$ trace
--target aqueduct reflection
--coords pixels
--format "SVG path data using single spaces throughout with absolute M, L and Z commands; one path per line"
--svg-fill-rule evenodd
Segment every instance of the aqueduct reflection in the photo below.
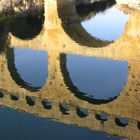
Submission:
M 20 86 L 32 92 L 34 92 L 39 90 L 43 87 L 42 86 L 38 87 L 36 86 L 32 86 L 32 84 L 30 83 L 28 83 L 24 80 L 23 79 L 21 76 L 21 75 L 18 70 L 16 66 L 15 57 L 14 49 L 7 48 L 7 61 L 8 59 L 7 63 L 10 74 L 12 78 L 18 86 Z M 46 83 L 47 79 L 47 77 L 46 75 L 45 77 L 46 73 L 44 76 L 45 76 L 44 78 L 45 79 L 45 83 L 42 84 L 45 84 Z M 45 68 L 46 72 L 47 72 L 47 71 Z M 37 81 L 39 80 L 38 78 Z M 30 59 L 32 58 L 28 58 Z M 27 60 L 29 61 L 31 60 Z M 46 64 L 47 66 L 47 63 Z
M 92 95 L 94 96 L 89 96 L 92 94 L 89 95 L 85 92 L 80 91 L 76 85 L 75 86 L 72 80 L 72 77 L 70 77 L 70 73 L 68 68 L 67 65 L 68 61 L 67 63 L 67 56 L 65 54 L 61 54 L 60 57 L 60 62 L 62 74 L 64 78 L 65 83 L 70 91 L 78 98 L 89 102 L 89 103 L 98 104 L 105 104 L 111 102 L 116 99 L 118 99 L 116 98 L 120 95 L 118 94 L 122 92 L 121 91 L 117 94 L 115 93 L 111 96 L 113 97 L 108 97 L 108 98 L 106 97 L 107 95 L 106 96 L 104 91 L 102 94 L 103 97 L 102 98 L 106 98 L 105 99 L 101 99 L 101 97 L 99 99 L 99 97 L 97 98 L 94 94 L 94 92 Z M 122 86 L 121 84 L 122 87 L 126 85 L 125 84 L 124 82 Z M 79 73 L 80 71 L 82 67 L 80 67 L 79 69 Z M 127 75 L 126 73 L 125 77 L 127 77 Z M 119 89 L 120 87 L 118 86 L 117 88 Z M 101 85 L 100 85 L 101 87 L 103 86 Z M 85 75 L 87 74 L 86 72 Z M 99 94 L 98 91 L 97 93 Z M 127 70 L 126 72 L 127 74 Z M 81 76 L 83 76 L 82 74 Z M 91 80 L 90 78 L 89 80 Z M 121 80 L 120 82 L 122 82 Z
M 58 15 L 61 20 L 61 23 L 64 30 L 73 40 L 81 45 L 92 47 L 104 47 L 110 44 L 113 41 L 107 41 L 101 40 L 95 37 L 94 37 L 87 32 L 81 24 L 81 20 L 79 12 L 76 12 L 81 8 L 77 6 L 77 10 L 76 10 L 76 6 L 75 1 L 70 1 L 68 2 L 62 2 L 62 7 L 60 2 L 56 3 L 58 4 L 58 10 L 57 8 Z M 94 7 L 94 4 L 89 5 L 87 5 L 88 8 L 92 5 L 93 7 L 92 11 L 96 16 L 96 12 L 97 13 L 107 8 L 115 3 L 115 2 L 110 3 L 111 2 L 105 1 L 103 2 L 98 2 L 95 4 L 96 6 Z M 97 4 L 99 8 L 97 11 Z M 111 4 L 109 6 L 108 2 L 109 3 Z M 96 8 L 95 11 L 93 9 Z M 87 16 L 86 14 L 85 18 Z
M 74 40 L 81 45 L 83 45 L 91 47 L 104 47 L 112 42 L 113 41 L 104 41 L 92 36 L 85 30 L 81 24 L 81 20 L 83 20 L 87 18 L 89 14 L 93 14 L 91 15 L 94 16 L 99 12 L 103 11 L 108 8 L 115 4 L 115 1 L 113 0 L 110 2 L 111 1 L 96 2 L 92 4 L 86 5 L 87 6 L 83 7 L 85 5 L 75 5 L 77 4 L 73 1 L 66 3 L 66 8 L 61 8 L 60 9 L 61 5 L 58 1 L 58 14 L 61 20 L 62 24 L 63 27 L 66 33 Z M 29 40 L 35 37 L 42 31 L 43 27 L 44 19 L 43 15 L 40 17 L 32 17 L 28 16 L 24 18 L 22 18 L 18 17 L 14 19 L 10 25 L 10 32 L 15 36 L 21 39 L 28 40 Z M 90 9 L 90 11 L 84 13 L 84 9 Z M 62 1 L 62 7 L 64 7 L 64 3 Z M 80 9 L 82 8 L 80 7 L 84 8 L 82 12 Z M 19 28 L 21 29 L 19 33 Z M 84 18 L 83 15 L 83 13 L 84 14 Z M 68 8 L 67 6 L 68 4 Z M 67 8 L 67 12 L 66 10 Z M 72 21 L 72 25 L 71 23 Z
M 82 92 L 78 91 L 78 89 L 74 84 L 71 79 L 68 68 L 67 69 L 67 64 L 66 55 L 62 54 L 64 55 L 60 55 L 60 65 L 62 74 L 64 78 L 64 81 L 66 85 L 72 94 L 73 93 L 77 98 L 90 102 L 88 103 L 97 104 L 105 104 L 111 102 L 116 99 L 119 95 L 119 93 L 116 97 L 115 93 L 112 97 L 110 97 L 107 99 L 97 99 L 93 97 L 87 96 L 87 93 Z M 11 78 L 14 80 L 17 85 L 30 91 L 33 92 L 39 91 L 39 90 L 44 87 L 36 87 L 30 86 L 30 84 L 23 80 L 16 67 L 15 57 L 14 53 L 14 49 L 7 48 L 7 61 L 8 69 L 10 73 Z M 104 93 L 103 96 L 106 96 Z M 47 84 L 47 79 L 46 82 Z M 57 69 L 56 67 L 55 69 Z M 51 71 L 50 69 L 49 71 Z
M 109 133 L 127 137 L 138 140 L 140 135 L 139 130 L 140 113 L 139 106 L 140 100 L 139 96 L 140 86 L 140 69 L 139 56 L 140 52 L 139 47 L 139 28 L 136 30 L 134 30 L 135 25 L 139 25 L 139 19 L 138 21 L 139 13 L 132 11 L 128 24 L 126 26 L 124 34 L 116 41 L 110 45 L 104 48 L 90 48 L 87 46 L 82 46 L 76 43 L 71 39 L 65 33 L 59 22 L 55 24 L 49 25 L 50 21 L 46 21 L 44 25 L 44 32 L 43 32 L 33 40 L 22 40 L 15 37 L 11 35 L 8 36 L 10 44 L 6 45 L 11 48 L 15 46 L 23 48 L 30 48 L 38 50 L 47 50 L 49 55 L 48 60 L 48 67 L 49 71 L 48 76 L 48 80 L 44 87 L 38 91 L 32 92 L 24 88 L 19 87 L 14 81 L 11 77 L 9 73 L 7 58 L 5 51 L 0 54 L 0 72 L 2 73 L 0 79 L 0 98 L 0 104 L 25 111 L 41 117 L 52 118 L 65 123 L 70 124 L 76 124 L 83 127 L 87 127 L 91 129 L 97 130 L 104 131 Z M 68 54 L 72 54 L 88 56 L 96 56 L 106 58 L 116 59 L 121 60 L 120 59 L 128 61 L 128 80 L 119 97 L 111 102 L 104 104 L 97 105 L 93 105 L 93 104 L 75 97 L 68 88 L 65 83 L 61 67 L 60 56 L 61 53 Z M 67 110 L 62 104 L 68 105 L 69 109 L 69 114 L 63 114 L 62 110 Z M 126 124 L 120 123 L 121 118 L 125 118 L 127 122 Z M 107 116 L 107 120 L 101 117 L 101 114 L 105 114 Z M 56 5 L 52 0 L 46 2 L 54 4 L 54 9 Z M 87 115 L 83 113 L 82 109 L 84 109 L 89 113 Z M 62 37 L 64 37 L 64 42 L 61 41 Z M 18 93 L 18 98 L 14 96 Z M 48 102 L 53 104 L 49 105 L 47 104 Z M 56 22 L 58 17 L 55 18 Z M 55 20 L 53 18 L 51 22 Z

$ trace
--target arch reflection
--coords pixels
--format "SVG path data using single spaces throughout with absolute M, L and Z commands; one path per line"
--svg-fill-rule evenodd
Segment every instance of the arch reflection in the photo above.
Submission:
M 37 53 L 27 50 L 22 50 L 10 49 L 8 47 L 7 52 L 7 63 L 10 74 L 12 78 L 16 83 L 19 86 L 31 91 L 32 92 L 36 91 L 42 88 L 45 83 L 46 83 L 47 75 L 48 75 L 47 68 L 47 57 L 46 53 L 38 52 Z M 22 53 L 24 52 L 23 51 L 27 52 L 26 53 Z M 17 54 L 16 52 L 17 50 Z M 40 56 L 37 56 L 38 55 Z
M 124 31 L 124 27 L 125 27 L 129 17 L 129 15 L 125 13 L 119 9 L 118 9 L 116 5 L 109 8 L 102 12 L 96 13 L 95 15 L 88 19 L 84 21 L 82 21 L 82 25 L 89 34 L 97 38 L 102 40 L 113 41 L 117 40 L 122 34 Z
M 84 46 L 93 47 L 104 47 L 111 43 L 113 41 L 105 41 L 92 36 L 85 30 L 81 24 L 79 15 L 78 14 L 76 10 L 76 5 L 74 1 L 69 1 L 67 2 L 63 2 L 61 3 L 57 2 L 58 9 L 57 7 L 59 18 L 60 18 L 62 22 L 61 24 L 64 30 L 72 39 L 73 40 L 79 44 Z
M 68 55 L 62 54 L 60 58 L 61 60 L 61 70 L 64 77 L 65 84 L 66 84 L 69 89 L 77 98 L 88 101 L 89 102 L 95 104 L 103 104 L 108 103 L 114 100 L 118 97 L 124 86 L 127 80 L 127 77 L 128 65 L 126 62 L 106 60 L 94 58 L 89 58 L 78 56 Z

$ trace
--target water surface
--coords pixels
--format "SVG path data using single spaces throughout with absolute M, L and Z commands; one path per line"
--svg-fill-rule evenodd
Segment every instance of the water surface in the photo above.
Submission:
M 122 11 L 117 8 L 117 7 L 114 6 L 110 8 L 105 10 L 104 12 L 99 12 L 94 16 L 89 19 L 82 22 L 82 26 L 84 27 L 87 32 L 93 36 L 102 40 L 106 40 L 111 41 L 118 39 L 124 31 L 126 23 L 127 23 L 129 16 Z
M 90 130 L 85 128 L 81 128 L 77 126 L 73 126 L 67 125 L 57 122 L 47 119 L 38 118 L 38 117 L 28 114 L 20 112 L 7 108 L 1 106 L 0 109 L 0 130 L 1 134 L 0 138 L 4 140 L 42 140 L 46 139 L 51 140 L 70 140 L 74 139 L 79 140 L 84 139 L 93 140 L 94 137 L 94 139 L 103 140 L 120 140 L 122 139 L 116 136 L 111 136 L 105 133 L 93 131 Z
M 128 65 L 126 61 L 118 61 L 100 58 L 92 57 L 86 57 L 71 55 L 67 55 L 67 68 L 69 72 L 71 80 L 72 80 L 74 86 L 75 85 L 78 89 L 78 91 L 85 93 L 85 96 L 89 96 L 91 98 L 98 99 L 102 99 L 106 100 L 114 97 L 119 95 L 122 90 L 122 89 L 127 81 L 127 71 Z

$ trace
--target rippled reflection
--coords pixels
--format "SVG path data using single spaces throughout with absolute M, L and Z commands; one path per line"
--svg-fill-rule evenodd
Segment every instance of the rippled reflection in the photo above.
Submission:
M 23 80 L 29 85 L 33 87 L 43 87 L 47 80 L 48 72 L 48 63 L 47 59 L 48 57 L 47 52 L 39 51 L 35 51 L 28 49 L 14 49 L 15 63 L 15 64 L 17 71 Z
M 71 55 L 67 55 L 66 60 L 67 58 L 66 64 L 67 70 L 69 74 L 69 77 L 74 87 L 77 88 L 77 95 L 78 97 L 83 95 L 83 99 L 87 97 L 89 97 L 89 100 L 93 98 L 93 100 L 98 100 L 95 102 L 105 103 L 103 102 L 114 98 L 115 98 L 119 95 L 127 80 L 127 69 L 128 65 L 127 62 L 123 61 L 114 61 L 105 59 L 88 57 L 79 56 Z

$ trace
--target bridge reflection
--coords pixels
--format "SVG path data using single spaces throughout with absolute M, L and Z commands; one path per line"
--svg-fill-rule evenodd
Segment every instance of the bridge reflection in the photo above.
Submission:
M 94 43 L 93 47 L 87 44 L 87 46 L 76 41 L 66 33 L 61 19 L 59 18 L 60 14 L 57 10 L 64 11 L 61 9 L 63 4 L 65 8 L 70 6 L 71 10 L 67 9 L 71 13 L 64 12 L 67 15 L 72 26 L 79 28 L 80 20 L 77 21 L 77 17 L 72 17 L 76 14 L 72 4 L 65 1 L 48 0 L 45 4 L 45 8 L 48 9 L 45 13 L 45 21 L 44 26 L 40 34 L 33 39 L 29 40 L 23 40 L 16 37 L 11 34 L 5 36 L 5 40 L 4 44 L 8 44 L 4 48 L 5 51 L 1 51 L 0 58 L 0 104 L 24 111 L 46 118 L 51 118 L 67 124 L 76 124 L 79 126 L 90 128 L 90 129 L 104 131 L 111 134 L 127 137 L 138 140 L 140 135 L 139 131 L 140 125 L 140 111 L 139 107 L 140 101 L 139 93 L 140 89 L 140 63 L 139 58 L 140 54 L 139 41 L 139 30 L 134 30 L 133 26 L 138 25 L 139 21 L 137 20 L 140 15 L 136 12 L 131 12 L 130 18 L 124 32 L 119 39 L 109 45 L 106 44 L 106 47 L 98 42 L 99 43 L 97 47 Z M 66 62 L 64 54 L 71 54 L 87 56 L 96 56 L 106 58 L 110 58 L 114 60 L 124 60 L 128 61 L 128 81 L 121 92 L 119 97 L 112 98 L 111 100 L 103 100 L 91 102 L 88 99 L 78 98 L 73 93 L 77 92 L 75 89 L 70 91 L 69 87 L 73 87 L 73 83 L 69 82 L 70 86 L 68 87 L 66 80 L 69 72 L 66 69 Z M 46 83 L 40 90 L 33 89 L 27 85 L 15 71 L 13 51 L 14 45 L 18 48 L 29 48 L 37 50 L 43 50 L 48 51 L 48 78 Z M 83 30 L 80 25 L 79 34 L 82 34 Z M 78 40 L 82 40 L 80 35 Z M 8 30 L 4 31 L 8 34 Z M 95 48 L 100 46 L 102 48 Z M 54 6 L 53 10 L 51 6 Z M 64 40 L 62 43 L 62 37 Z M 133 34 L 129 33 L 133 32 Z
M 34 86 L 30 83 L 23 80 L 21 75 L 20 74 L 22 73 L 19 73 L 19 70 L 16 66 L 17 62 L 16 64 L 14 49 L 8 48 L 7 51 L 7 56 L 6 54 L 7 58 L 8 62 L 7 60 L 8 69 L 9 71 L 11 76 L 18 86 L 22 87 L 32 92 L 39 91 L 37 90 L 41 89 L 42 84 L 41 85 L 40 83 L 40 87 L 35 86 Z M 45 68 L 46 72 L 45 75 L 43 72 L 44 76 L 44 79 L 41 79 L 44 81 L 45 80 L 44 84 L 45 83 L 47 78 L 47 73 L 46 75 L 47 71 L 47 69 L 45 66 L 41 68 Z M 37 59 L 35 63 L 36 67 L 38 66 L 38 64 Z M 26 63 L 26 67 L 28 67 L 28 63 Z M 29 64 L 32 66 L 32 69 L 34 65 Z M 38 55 L 36 54 L 34 53 L 34 55 Z M 34 71 L 37 71 L 37 67 L 36 70 Z M 33 74 L 34 77 L 38 75 L 36 75 L 34 76 Z M 47 57 L 44 58 L 47 59 Z M 21 63 L 23 63 L 22 60 Z M 24 56 L 26 57 L 25 54 Z M 26 60 L 29 61 L 30 61 L 30 60 Z M 46 64 L 47 66 L 47 61 Z M 25 76 L 24 77 L 27 79 Z M 32 78 L 34 79 L 33 76 Z M 31 57 L 29 58 L 31 59 Z M 44 64 L 43 62 L 42 64 Z M 42 83 L 44 83 L 42 82 L 40 82 Z M 22 52 L 23 54 L 23 51 Z M 32 62 L 33 64 L 33 61 Z M 39 79 L 38 80 L 39 82 Z
M 116 95 L 114 92 L 113 95 L 114 96 L 106 98 L 104 97 L 97 98 L 95 95 L 97 94 L 95 93 L 95 94 L 93 93 L 91 96 L 91 94 L 89 95 L 85 92 L 83 90 L 83 92 L 78 89 L 78 87 L 76 87 L 76 84 L 75 86 L 72 80 L 72 77 L 70 77 L 70 73 L 68 68 L 67 65 L 68 62 L 67 61 L 66 55 L 65 54 L 61 54 L 60 58 L 60 62 L 62 74 L 64 78 L 65 83 L 70 91 L 78 98 L 84 100 L 88 101 L 89 103 L 98 104 L 105 104 L 111 102 L 116 99 L 119 95 Z M 107 96 L 105 91 L 102 94 L 102 96 Z M 79 69 L 79 73 L 81 71 L 82 67 L 80 67 Z M 100 85 L 102 89 L 103 88 L 102 85 Z M 85 74 L 88 75 L 86 72 L 85 70 Z M 96 93 L 99 94 L 101 93 L 99 92 Z M 120 86 L 116 87 L 119 88 L 119 87 Z M 93 70 L 92 67 L 91 69 Z M 107 78 L 106 81 L 107 83 Z M 123 86 L 125 85 L 120 85 Z M 91 91 L 93 92 L 94 92 L 95 91 Z M 75 59 L 74 61 L 76 61 Z M 86 67 L 85 65 L 84 67 Z M 83 76 L 82 74 L 81 76 Z M 90 78 L 89 80 L 91 80 Z M 92 81 L 94 81 L 93 79 Z M 123 84 L 125 84 L 124 82 Z M 93 86 L 95 86 L 94 84 Z M 95 66 L 96 68 L 96 65 Z M 86 88 L 86 85 L 85 86 Z
M 77 43 L 80 43 L 78 44 L 86 46 L 91 47 L 104 47 L 112 42 L 101 40 L 92 36 L 85 30 L 81 24 L 81 20 L 78 14 L 75 6 L 75 2 L 73 1 L 69 1 L 68 3 L 63 2 L 62 4 L 64 8 L 58 8 L 58 9 L 57 13 L 61 21 L 61 24 L 64 30 L 69 36 L 73 40 Z M 100 11 L 102 11 L 102 7 L 100 7 L 100 2 L 98 2 L 97 5 L 101 8 Z M 59 7 L 61 3 L 58 2 L 57 4 L 58 6 Z M 104 6 L 107 8 L 108 8 L 108 5 Z M 104 2 L 107 3 L 107 1 Z M 96 15 L 96 12 L 95 13 Z

